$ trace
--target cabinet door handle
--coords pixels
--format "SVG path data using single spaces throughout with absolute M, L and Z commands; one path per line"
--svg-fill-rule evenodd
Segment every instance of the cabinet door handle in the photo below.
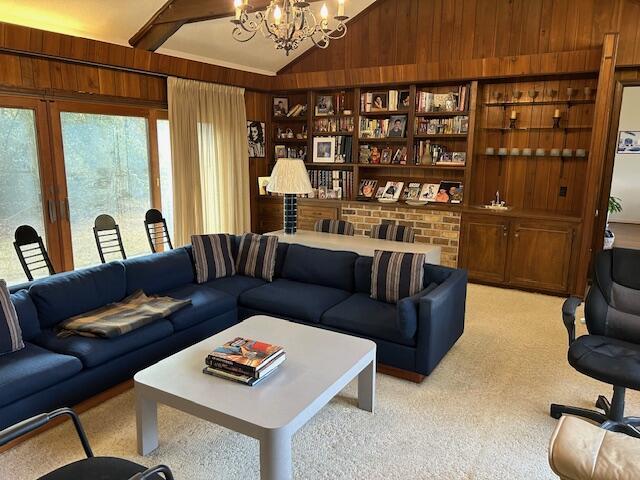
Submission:
M 503 226 L 503 236 L 507 237 L 506 236 L 508 235 L 508 230 L 507 226 Z
M 515 238 L 519 238 L 519 233 L 515 233 Z
M 54 200 L 48 200 L 48 210 L 50 223 L 56 223 L 57 221 L 57 217 L 56 208 Z

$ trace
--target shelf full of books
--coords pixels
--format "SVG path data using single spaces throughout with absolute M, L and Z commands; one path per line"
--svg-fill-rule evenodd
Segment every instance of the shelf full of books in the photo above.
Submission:
M 414 150 L 414 163 L 417 165 L 429 165 L 445 167 L 466 167 L 466 151 L 450 151 L 448 146 L 426 140 L 421 140 L 416 142 Z
M 361 114 L 380 112 L 391 112 L 395 111 L 408 110 L 410 106 L 410 90 L 408 89 L 398 90 L 394 89 L 385 91 L 375 91 L 362 93 L 360 99 L 360 108 Z
M 238 337 L 214 349 L 206 358 L 203 373 L 250 386 L 254 386 L 276 372 L 286 359 L 286 353 L 282 347 L 249 339 Z
M 354 172 L 345 170 L 322 170 L 309 168 L 308 171 L 311 184 L 313 191 L 309 198 L 327 199 L 344 200 L 351 199 L 353 196 Z
M 448 114 L 451 112 L 466 112 L 468 109 L 470 85 L 460 85 L 456 87 L 438 87 L 434 89 L 418 89 L 416 96 L 416 113 L 443 113 Z
M 407 115 L 392 115 L 388 118 L 384 119 L 373 119 L 365 117 L 361 117 L 359 135 L 361 139 L 384 139 L 388 138 L 397 139 L 406 139 Z
M 332 117 L 330 118 L 316 118 L 314 121 L 313 132 L 317 134 L 332 133 L 343 133 L 352 134 L 354 131 L 354 121 L 353 117 Z

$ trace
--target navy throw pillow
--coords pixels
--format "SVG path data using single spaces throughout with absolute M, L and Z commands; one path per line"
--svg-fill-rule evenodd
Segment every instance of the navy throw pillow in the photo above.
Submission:
M 0 355 L 17 351 L 24 348 L 24 344 L 16 310 L 11 300 L 10 294 L 5 281 L 0 279 Z
M 242 236 L 238 250 L 238 254 L 236 260 L 236 269 L 238 274 L 262 279 L 269 282 L 273 280 L 275 268 L 277 248 L 278 248 L 278 238 L 274 236 L 262 235 L 247 233 Z
M 424 276 L 423 271 L 425 260 L 425 254 L 395 252 L 375 250 L 373 260 L 371 283 L 371 298 L 377 300 L 394 304 L 403 298 L 413 296 L 423 289 Z
M 193 235 L 191 238 L 193 249 L 193 255 L 196 274 L 196 283 L 201 284 L 219 278 L 236 275 L 235 266 L 231 246 L 231 240 L 229 234 L 211 234 L 209 235 Z

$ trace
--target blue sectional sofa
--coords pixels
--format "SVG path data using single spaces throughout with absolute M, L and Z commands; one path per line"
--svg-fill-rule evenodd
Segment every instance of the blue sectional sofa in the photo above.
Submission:
M 369 298 L 372 259 L 348 252 L 338 252 L 295 245 L 279 244 L 275 277 L 273 282 L 238 275 L 220 279 L 201 285 L 196 285 L 190 247 L 60 274 L 12 288 L 12 300 L 17 310 L 26 347 L 20 351 L 0 356 L 0 429 L 39 413 L 74 404 L 130 378 L 139 370 L 255 314 L 265 314 L 318 327 L 370 338 L 378 344 L 378 362 L 428 376 L 463 332 L 467 280 L 466 271 L 430 265 L 424 267 L 426 290 L 393 306 Z M 115 339 L 76 337 L 57 338 L 54 328 L 60 321 L 120 300 L 139 288 L 148 294 L 159 294 L 191 299 L 190 305 L 168 317 Z

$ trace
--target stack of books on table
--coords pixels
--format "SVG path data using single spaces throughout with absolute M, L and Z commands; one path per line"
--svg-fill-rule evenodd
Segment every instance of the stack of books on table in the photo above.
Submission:
M 206 358 L 206 364 L 203 373 L 227 379 L 252 386 L 257 384 L 270 375 L 283 363 L 286 357 L 285 352 L 282 347 L 239 337 L 213 350 Z

